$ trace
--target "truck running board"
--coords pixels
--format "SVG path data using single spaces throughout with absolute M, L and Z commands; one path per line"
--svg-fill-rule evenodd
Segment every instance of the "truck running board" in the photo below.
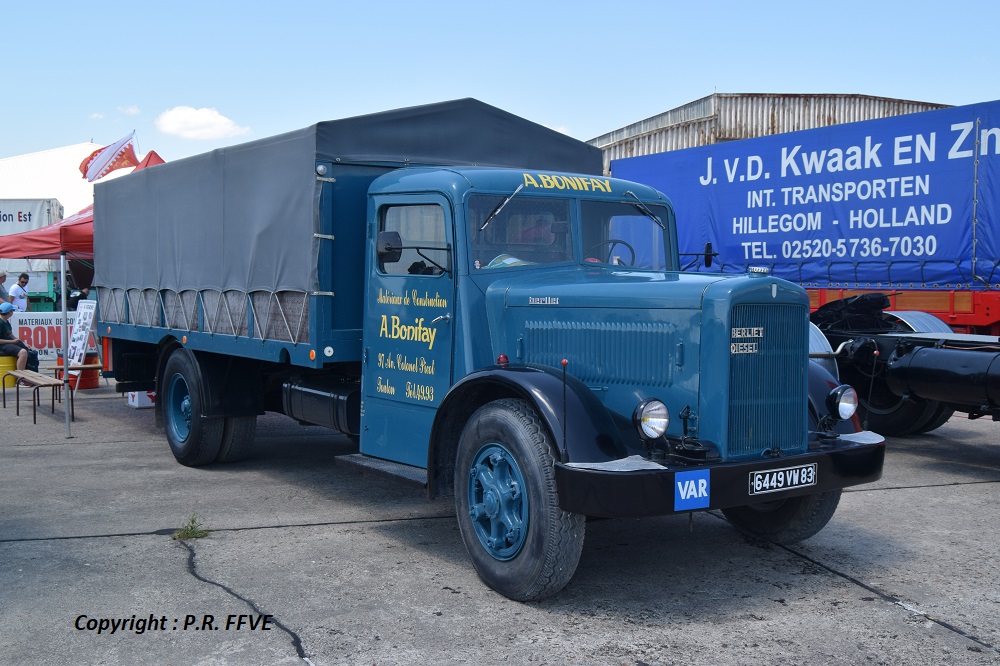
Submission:
M 361 454 L 350 454 L 336 457 L 336 463 L 354 467 L 363 474 L 372 474 L 390 478 L 408 485 L 425 488 L 427 483 L 427 473 L 424 469 L 368 456 Z

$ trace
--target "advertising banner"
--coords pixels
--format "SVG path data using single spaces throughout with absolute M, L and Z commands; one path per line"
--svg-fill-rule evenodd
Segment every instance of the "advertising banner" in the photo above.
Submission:
M 57 352 L 62 350 L 62 312 L 28 312 L 18 312 L 12 315 L 10 322 L 15 334 L 19 339 L 24 341 L 38 351 L 40 362 L 55 365 L 58 357 Z M 77 317 L 77 312 L 70 312 L 68 316 L 70 332 Z M 96 343 L 92 334 L 87 341 L 87 349 L 96 350 Z
M 612 161 L 612 175 L 648 184 L 664 192 L 675 204 L 681 253 L 699 253 L 710 240 L 720 256 L 712 271 L 743 272 L 750 266 L 765 266 L 775 275 L 807 286 L 948 288 L 1000 287 L 1000 237 L 1000 101 L 985 103 L 719 144 Z

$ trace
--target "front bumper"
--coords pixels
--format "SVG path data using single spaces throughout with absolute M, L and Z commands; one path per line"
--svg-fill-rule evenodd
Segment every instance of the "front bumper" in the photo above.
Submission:
M 630 465 L 630 459 L 592 465 L 555 463 L 555 474 L 561 508 L 568 512 L 605 517 L 635 517 L 680 513 L 695 510 L 721 509 L 818 493 L 876 481 L 882 476 L 886 441 L 879 435 L 866 431 L 841 436 L 818 450 L 802 454 L 744 462 L 664 467 L 644 460 Z M 756 494 L 750 494 L 755 472 L 800 468 L 815 464 L 815 484 Z

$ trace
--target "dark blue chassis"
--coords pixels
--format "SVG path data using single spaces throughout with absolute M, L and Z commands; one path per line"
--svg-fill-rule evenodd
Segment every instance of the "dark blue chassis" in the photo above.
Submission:
M 666 467 L 660 470 L 611 471 L 571 467 L 558 461 L 554 467 L 560 505 L 565 511 L 600 517 L 636 517 L 688 512 L 687 508 L 675 509 L 675 474 L 697 470 L 710 470 L 710 504 L 697 510 L 722 509 L 807 495 L 875 481 L 881 478 L 885 452 L 885 442 L 878 436 L 868 432 L 859 434 L 863 440 L 882 440 L 877 443 L 859 443 L 840 438 L 824 444 L 823 450 L 798 455 L 764 459 L 748 462 Z M 810 463 L 817 463 L 817 485 L 756 495 L 749 494 L 750 472 L 785 468 Z

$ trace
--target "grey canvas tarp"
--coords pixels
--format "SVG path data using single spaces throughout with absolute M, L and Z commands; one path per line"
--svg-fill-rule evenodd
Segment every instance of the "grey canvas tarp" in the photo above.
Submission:
M 315 173 L 317 161 L 333 162 L 339 170 L 353 164 L 376 165 L 391 168 L 410 165 L 471 165 L 504 166 L 601 174 L 601 153 L 598 149 L 478 101 L 466 99 L 320 123 L 304 129 L 152 167 L 95 186 L 95 284 L 106 288 L 173 291 L 314 292 L 319 288 L 317 277 L 319 197 L 322 185 Z M 334 220 L 334 224 L 364 224 L 364 220 Z

